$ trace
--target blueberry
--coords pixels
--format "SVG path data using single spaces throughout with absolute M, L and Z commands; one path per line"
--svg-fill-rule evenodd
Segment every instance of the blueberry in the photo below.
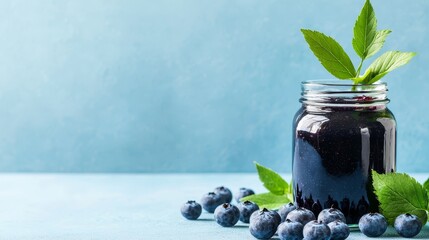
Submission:
M 201 202 L 202 206 L 207 212 L 212 213 L 215 211 L 216 207 L 222 204 L 223 203 L 223 198 L 219 195 L 213 192 L 210 192 L 202 196 Z
M 339 220 L 345 223 L 346 223 L 346 219 L 344 215 L 340 210 L 333 208 L 328 208 L 330 209 L 325 209 L 320 212 L 318 216 L 318 221 L 322 221 L 323 223 L 328 224 L 336 220 Z
M 290 219 L 291 221 L 295 221 L 299 222 L 305 226 L 307 223 L 313 220 L 316 220 L 316 218 L 312 211 L 309 210 L 301 207 L 291 211 L 287 216 L 287 219 Z
M 238 202 L 240 202 L 240 199 L 250 195 L 254 195 L 256 193 L 251 189 L 242 187 L 242 188 L 238 189 L 240 190 L 235 194 L 235 200 Z
M 187 219 L 192 220 L 196 220 L 201 215 L 202 209 L 201 205 L 194 201 L 187 201 L 186 203 L 182 205 L 181 210 L 181 214 Z
M 276 222 L 277 223 L 277 227 L 281 222 L 281 218 L 279 214 L 278 215 L 277 211 L 269 211 L 269 214 L 272 215 L 272 216 Z
M 377 237 L 381 236 L 386 230 L 387 228 L 387 222 L 384 216 L 378 213 L 369 213 L 362 216 L 359 221 L 359 228 L 362 233 L 369 237 Z
M 302 240 L 303 238 L 303 228 L 304 226 L 299 222 L 292 222 L 291 220 L 287 219 L 285 221 L 278 226 L 277 232 L 280 239 L 281 240 Z
M 322 222 L 319 222 L 315 220 L 308 222 L 304 227 L 303 231 L 303 235 L 305 240 L 329 240 L 330 238 L 331 233 L 330 229 L 327 225 Z
M 215 219 L 218 224 L 224 227 L 231 227 L 235 225 L 238 221 L 239 219 L 240 213 L 239 209 L 235 206 L 230 204 L 231 203 L 225 203 L 221 205 L 220 205 L 215 209 L 214 216 Z
M 214 192 L 219 195 L 220 195 L 223 200 L 223 203 L 230 203 L 232 199 L 232 195 L 231 191 L 227 188 L 223 186 L 221 186 L 216 188 L 215 187 Z
M 238 206 L 237 206 L 240 212 L 240 221 L 244 223 L 249 223 L 249 221 L 251 214 L 259 209 L 258 205 L 254 203 L 249 201 L 245 201 L 238 204 Z
M 285 205 L 284 205 L 277 211 L 281 218 L 281 222 L 284 222 L 286 219 L 288 214 L 292 211 L 296 209 L 296 207 L 293 203 L 289 203 Z
M 402 214 L 400 215 L 395 219 L 394 226 L 399 235 L 403 236 L 401 237 L 411 238 L 415 236 L 420 232 L 422 227 L 422 223 L 418 218 L 417 216 L 406 213 L 407 214 Z
M 265 208 L 261 209 L 263 210 L 256 211 L 251 215 L 249 228 L 250 232 L 255 238 L 262 239 L 270 239 L 275 233 L 280 223 L 281 219 L 277 212 L 268 210 Z
M 346 239 L 349 235 L 350 234 L 350 230 L 348 226 L 345 222 L 339 220 L 335 220 L 335 221 L 329 223 L 328 226 L 330 228 L 331 232 L 331 236 L 330 240 L 342 240 Z

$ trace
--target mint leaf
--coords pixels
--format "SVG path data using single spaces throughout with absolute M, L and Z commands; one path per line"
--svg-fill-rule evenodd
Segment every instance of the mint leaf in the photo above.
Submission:
M 292 203 L 294 199 L 293 196 L 293 182 L 291 179 L 289 186 L 289 190 L 286 194 L 286 195 L 291 201 Z
M 367 51 L 367 55 L 366 58 L 368 58 L 377 53 L 383 46 L 385 42 L 386 38 L 391 32 L 391 30 L 379 30 L 381 31 L 377 31 L 377 32 L 374 39 L 372 43 L 369 47 Z
M 424 183 L 423 185 L 426 190 L 429 191 L 429 179 L 427 179 Z
M 256 166 L 260 180 L 262 181 L 264 185 L 270 192 L 261 194 L 251 195 L 240 199 L 240 201 L 244 201 L 248 200 L 256 203 L 260 208 L 277 209 L 287 203 L 292 202 L 293 197 L 292 192 L 292 188 L 279 174 L 268 168 L 261 165 L 256 162 L 254 162 Z
M 426 190 L 428 193 L 428 200 L 429 198 L 429 179 L 428 179 L 424 182 L 423 186 Z M 429 203 L 428 205 L 428 208 L 427 208 L 429 212 Z
M 391 71 L 395 69 L 408 63 L 417 53 L 411 52 L 388 51 L 376 59 L 368 68 L 363 76 L 356 79 L 358 83 L 359 82 L 366 84 L 371 84 L 377 81 Z
M 289 186 L 287 182 L 277 173 L 272 170 L 261 165 L 256 162 L 254 162 L 256 166 L 258 172 L 259 178 L 263 183 L 263 184 L 267 190 L 276 195 L 282 195 L 286 194 L 289 190 Z
M 302 33 L 310 48 L 315 55 L 319 60 L 326 70 L 336 77 L 340 79 L 350 79 L 356 76 L 356 71 L 349 57 L 339 43 L 332 38 L 323 34 L 319 32 L 306 29 L 301 29 Z
M 413 178 L 406 174 L 400 173 L 379 174 L 373 170 L 372 173 L 374 190 L 375 188 L 375 193 L 380 203 L 380 207 L 382 212 L 390 224 L 392 224 L 397 216 L 404 213 L 416 214 L 423 223 L 427 223 L 427 218 L 428 196 L 427 192 L 420 183 L 419 183 Z
M 374 41 L 376 37 L 377 31 L 377 22 L 373 8 L 369 0 L 367 0 L 364 6 L 361 11 L 361 12 L 356 21 L 354 28 L 354 36 L 352 42 L 353 47 L 356 52 L 361 59 L 366 59 L 369 55 L 369 50 Z
M 273 210 L 277 209 L 286 204 L 292 201 L 286 196 L 284 195 L 278 195 L 271 193 L 261 193 L 263 194 L 250 195 L 240 199 L 240 202 L 246 201 L 250 201 L 256 203 L 259 207 L 260 209 L 265 208 Z

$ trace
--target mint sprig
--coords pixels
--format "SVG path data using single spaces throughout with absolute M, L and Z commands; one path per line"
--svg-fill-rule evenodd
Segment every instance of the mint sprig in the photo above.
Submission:
M 339 43 L 335 39 L 320 32 L 306 29 L 301 29 L 305 39 L 311 50 L 328 72 L 339 79 L 350 79 L 356 84 L 372 84 L 379 80 L 391 71 L 409 62 L 416 54 L 412 52 L 389 51 L 377 58 L 367 69 L 363 75 L 360 74 L 364 61 L 377 53 L 383 46 L 387 37 L 391 32 L 391 30 L 377 30 L 377 21 L 374 10 L 369 0 L 366 1 L 356 21 L 353 31 L 354 35 L 352 40 L 352 44 L 355 51 L 360 58 L 360 62 L 356 70 L 350 58 Z
M 424 223 L 426 223 L 428 219 L 428 205 L 429 199 L 427 189 L 415 180 L 415 179 L 404 173 L 397 173 L 379 174 L 372 170 L 373 183 L 374 191 L 380 203 L 380 207 L 381 211 L 386 218 L 389 224 L 393 224 L 396 217 L 404 213 L 408 213 L 416 215 Z
M 256 203 L 261 208 L 273 209 L 277 209 L 286 204 L 293 201 L 292 191 L 291 187 L 279 174 L 274 171 L 255 162 L 254 162 L 260 179 L 264 186 L 269 192 L 265 193 L 257 194 L 248 196 L 239 200 L 242 201 L 251 201 Z

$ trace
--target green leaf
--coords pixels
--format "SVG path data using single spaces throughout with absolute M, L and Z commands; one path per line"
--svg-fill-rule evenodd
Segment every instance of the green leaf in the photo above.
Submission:
M 423 185 L 426 190 L 429 191 L 429 179 L 427 179 L 424 183 Z
M 268 192 L 270 193 L 265 193 L 253 195 L 250 195 L 240 199 L 240 202 L 246 201 L 250 201 L 256 203 L 259 207 L 260 209 L 265 208 L 272 210 L 275 210 L 288 203 L 291 202 L 289 198 L 285 195 L 278 195 Z
M 408 63 L 417 53 L 411 52 L 388 51 L 376 59 L 368 68 L 365 73 L 362 77 L 356 78 L 355 82 L 361 82 L 365 84 L 371 84 L 377 81 L 383 77 L 388 73 L 393 70 Z
M 423 223 L 427 222 L 427 215 L 428 197 L 427 192 L 420 183 L 419 183 L 413 178 L 406 174 L 400 173 L 379 174 L 373 170 L 372 173 L 374 190 L 375 188 L 375 193 L 380 203 L 380 207 L 383 214 L 391 225 L 397 216 L 404 213 L 416 214 Z
M 356 52 L 362 59 L 366 59 L 368 57 L 370 48 L 373 43 L 377 33 L 377 22 L 373 8 L 369 0 L 367 0 L 361 11 L 361 12 L 357 19 L 355 23 L 354 30 L 354 36 L 352 41 L 353 47 Z
M 305 39 L 309 46 L 312 51 L 322 64 L 331 74 L 340 79 L 350 79 L 356 76 L 356 71 L 349 57 L 339 43 L 332 38 L 323 34 L 319 32 L 306 29 L 301 29 Z
M 385 42 L 386 38 L 391 32 L 391 30 L 379 30 L 381 31 L 377 31 L 377 32 L 374 39 L 372 43 L 369 47 L 367 51 L 367 55 L 366 58 L 368 58 L 377 53 L 383 46 Z
M 289 186 L 287 182 L 277 173 L 272 170 L 261 165 L 256 162 L 254 162 L 256 166 L 258 172 L 259 178 L 263 183 L 263 184 L 267 190 L 276 195 L 283 195 L 289 191 Z
M 428 200 L 429 198 L 429 179 L 428 179 L 424 182 L 423 186 L 426 190 L 428 193 Z M 429 203 L 427 209 L 429 210 Z
M 289 191 L 286 193 L 287 197 L 291 200 L 292 203 L 294 199 L 293 196 L 293 182 L 291 179 L 289 186 Z

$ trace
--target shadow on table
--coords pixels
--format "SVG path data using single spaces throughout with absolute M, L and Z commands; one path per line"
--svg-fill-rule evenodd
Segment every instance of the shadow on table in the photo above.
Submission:
M 236 225 L 232 228 L 249 228 L 249 226 L 247 225 Z
M 214 221 L 214 219 L 210 218 L 200 218 L 194 221 L 205 221 L 203 222 L 210 221 Z
M 393 238 L 401 238 L 393 227 L 389 227 L 386 233 L 381 237 L 379 238 L 383 239 L 388 238 L 386 239 Z M 412 239 L 429 239 L 429 225 L 425 225 L 422 229 L 420 233 Z M 280 240 L 280 238 L 276 235 L 272 237 L 271 240 Z M 404 239 L 406 239 L 405 237 Z
M 413 237 L 413 239 L 429 239 L 429 225 L 424 225 L 421 231 L 417 236 Z M 393 227 L 389 227 L 385 234 L 382 234 L 384 235 L 380 238 L 399 238 L 400 236 Z

